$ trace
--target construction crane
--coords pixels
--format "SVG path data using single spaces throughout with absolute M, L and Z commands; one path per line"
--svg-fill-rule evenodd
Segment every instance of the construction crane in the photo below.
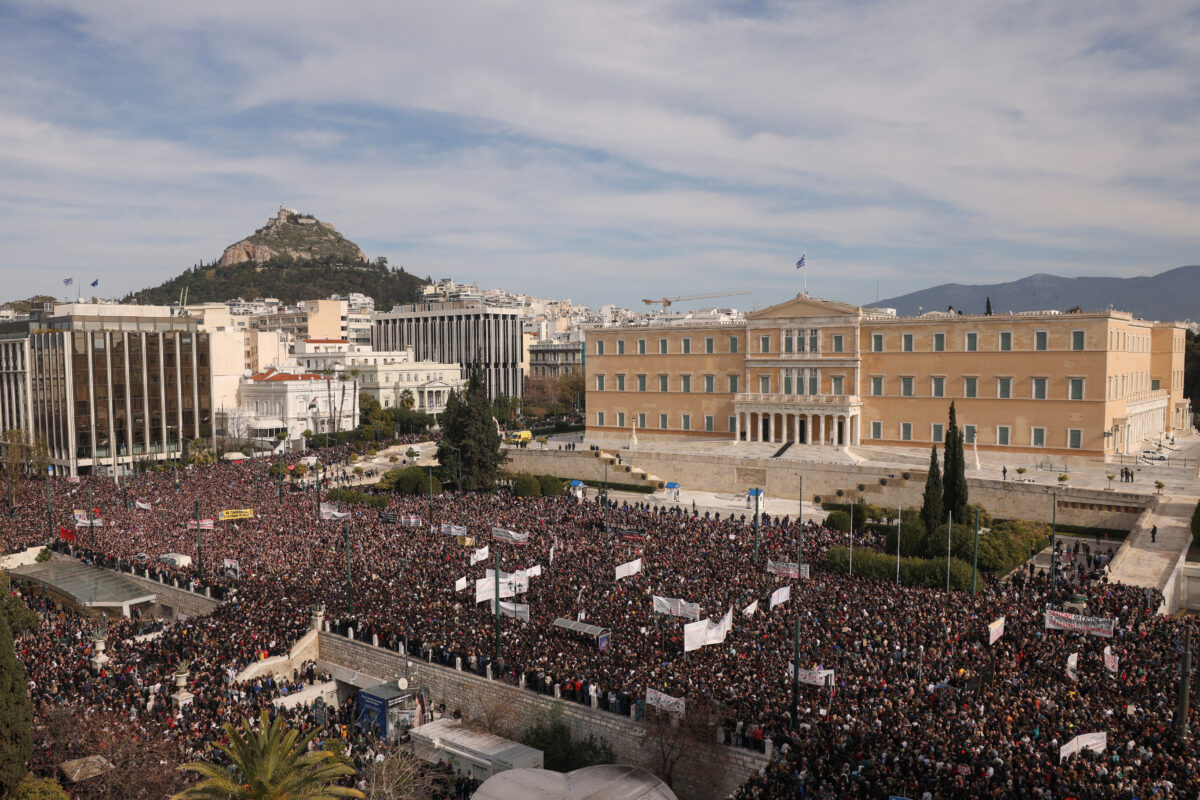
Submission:
M 641 301 L 649 306 L 660 302 L 663 311 L 676 302 L 703 299 L 718 298 L 748 295 L 753 294 L 747 290 L 740 292 L 722 292 L 692 295 L 687 296 L 669 297 L 653 299 L 644 299 Z

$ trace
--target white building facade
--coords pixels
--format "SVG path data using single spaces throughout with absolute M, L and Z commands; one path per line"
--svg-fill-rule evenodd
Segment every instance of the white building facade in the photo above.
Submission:
M 230 439 L 245 439 L 273 447 L 299 441 L 307 430 L 315 434 L 350 431 L 359 426 L 359 386 L 352 380 L 341 380 L 339 376 L 329 376 L 303 372 L 291 373 L 270 369 L 244 378 L 238 390 L 239 404 L 236 409 L 225 411 L 219 423 L 222 435 Z
M 342 340 L 305 340 L 297 343 L 293 353 L 294 361 L 310 372 L 320 374 L 331 372 L 337 375 L 349 374 L 357 383 L 361 393 L 375 398 L 383 408 L 405 407 L 435 415 L 444 411 L 451 392 L 462 391 L 466 384 L 459 364 L 415 360 L 412 350 L 378 351 Z

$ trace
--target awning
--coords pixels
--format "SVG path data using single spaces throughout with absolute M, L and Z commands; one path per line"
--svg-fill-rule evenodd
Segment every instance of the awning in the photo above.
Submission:
M 255 418 L 250 424 L 250 428 L 257 430 L 277 429 L 286 427 L 282 419 L 278 418 Z
M 14 580 L 36 584 L 58 592 L 71 598 L 80 606 L 92 608 L 120 608 L 127 612 L 130 606 L 155 602 L 157 594 L 147 590 L 140 584 L 115 572 L 91 566 L 75 560 L 54 559 L 50 561 L 22 566 L 11 570 L 10 574 Z
M 602 634 L 610 633 L 609 629 L 565 618 L 557 618 L 553 624 L 554 626 L 569 630 L 573 632 L 593 637 L 597 637 Z

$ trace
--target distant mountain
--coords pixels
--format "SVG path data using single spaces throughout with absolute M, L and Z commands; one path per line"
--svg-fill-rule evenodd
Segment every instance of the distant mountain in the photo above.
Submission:
M 375 299 L 377 308 L 390 309 L 393 305 L 414 302 L 419 299 L 422 286 L 429 282 L 397 268 L 389 267 L 385 258 L 370 262 L 358 246 L 344 237 L 329 223 L 281 207 L 278 215 L 252 235 L 226 248 L 220 259 L 214 263 L 197 265 L 165 283 L 133 293 L 125 299 L 145 304 L 169 304 L 177 301 L 186 287 L 188 303 L 218 302 L 240 297 L 245 299 L 272 297 L 289 304 L 299 300 L 323 298 L 335 294 L 362 293 Z
M 1114 309 L 1131 312 L 1135 317 L 1163 321 L 1200 320 L 1200 265 L 1178 267 L 1156 275 L 1127 278 L 1089 277 L 1068 278 L 1045 274 L 1035 274 L 1012 282 L 982 285 L 944 284 L 901 296 L 863 304 L 869 306 L 896 308 L 900 315 L 913 315 L 926 311 L 944 311 L 950 306 L 965 313 L 983 313 L 988 297 L 995 313 L 1036 310 L 1065 310 L 1078 306 L 1084 310 Z

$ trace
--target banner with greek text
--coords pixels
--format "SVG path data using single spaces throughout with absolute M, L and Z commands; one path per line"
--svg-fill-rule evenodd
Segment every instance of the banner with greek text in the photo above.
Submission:
M 199 526 L 200 530 L 213 530 L 214 526 L 214 520 L 210 518 L 199 520 Z M 197 526 L 196 519 L 187 520 L 186 527 L 187 530 L 196 530 Z
M 1115 620 L 1111 618 L 1092 617 L 1051 610 L 1045 610 L 1045 628 L 1049 630 L 1060 630 L 1079 633 L 1084 633 L 1111 638 L 1113 634 Z
M 440 527 L 440 532 L 445 535 L 462 536 L 467 535 L 467 530 L 466 526 L 457 525 L 448 523 L 442 523 Z
M 992 644 L 1002 637 L 1005 630 L 1006 617 L 1002 616 L 988 625 L 989 636 L 988 643 Z
M 135 508 L 142 510 L 152 510 L 153 507 L 151 503 L 145 503 L 141 501 L 135 500 Z
M 421 527 L 423 522 L 422 517 L 414 515 L 402 515 L 399 520 L 401 525 L 405 527 Z
M 499 604 L 501 615 L 517 618 L 525 622 L 530 622 L 529 604 L 519 604 L 501 601 Z
M 690 603 L 678 598 L 668 598 L 657 596 L 652 596 L 653 608 L 656 613 L 696 620 L 700 619 L 700 606 L 696 603 Z
M 801 683 L 817 686 L 824 688 L 832 688 L 834 681 L 834 671 L 826 669 L 804 669 L 795 670 L 796 679 Z M 789 679 L 793 677 L 794 666 L 789 663 L 789 667 L 787 675 Z
M 778 562 L 768 559 L 767 564 L 766 573 L 798 579 L 800 576 L 800 567 L 799 563 L 782 561 Z
M 524 545 L 528 544 L 529 534 L 510 530 L 495 525 L 492 529 L 492 535 L 496 540 L 510 543 L 518 545 Z
M 1092 750 L 1096 752 L 1103 752 L 1107 746 L 1107 732 L 1096 732 L 1076 736 L 1060 748 L 1060 761 L 1085 749 Z
M 231 509 L 229 510 L 223 510 L 219 512 L 218 517 L 220 521 L 254 518 L 254 509 Z
M 1111 646 L 1106 646 L 1104 649 L 1104 663 L 1107 670 L 1115 674 L 1118 670 L 1119 658 L 1112 650 Z
M 646 706 L 658 708 L 674 715 L 681 716 L 685 715 L 686 703 L 685 698 L 676 698 L 651 688 L 647 688 L 645 702 Z

